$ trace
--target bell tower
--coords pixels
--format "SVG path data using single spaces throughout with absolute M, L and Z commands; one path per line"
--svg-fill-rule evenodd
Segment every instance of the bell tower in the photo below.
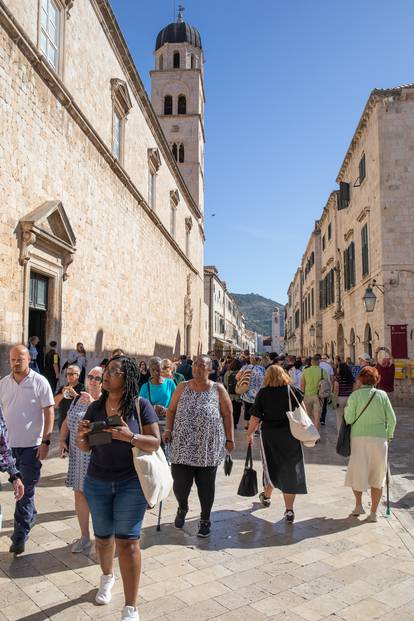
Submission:
M 204 61 L 200 34 L 196 29 L 185 22 L 183 18 L 184 8 L 180 5 L 178 9 L 177 21 L 166 26 L 157 36 L 155 50 L 155 69 L 150 72 L 151 80 L 151 101 L 178 167 L 194 200 L 202 213 L 204 208 L 204 110 L 205 100 L 203 67 Z

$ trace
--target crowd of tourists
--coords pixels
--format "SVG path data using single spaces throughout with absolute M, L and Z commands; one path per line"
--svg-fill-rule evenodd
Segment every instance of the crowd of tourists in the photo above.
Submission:
M 308 493 L 302 443 L 291 434 L 287 413 L 299 405 L 307 411 L 318 431 L 325 424 L 329 406 L 333 406 L 337 428 L 345 421 L 351 425 L 351 452 L 345 482 L 353 490 L 355 501 L 352 516 L 363 515 L 362 493 L 371 490 L 371 505 L 368 520 L 375 522 L 386 474 L 388 442 L 393 438 L 396 420 L 389 396 L 393 386 L 393 364 L 390 352 L 384 348 L 377 352 L 376 363 L 366 353 L 354 364 L 352 360 L 331 359 L 317 354 L 307 359 L 273 353 L 259 356 L 248 352 L 220 359 L 212 353 L 191 359 L 185 356 L 175 360 L 154 357 L 146 361 L 136 361 L 121 349 L 114 350 L 107 359 L 89 369 L 85 350 L 81 342 L 61 370 L 56 342 L 52 342 L 41 370 L 34 350 L 37 344 L 34 336 L 28 346 L 16 345 L 9 350 L 11 373 L 0 380 L 0 471 L 8 471 L 16 502 L 10 552 L 16 556 L 22 554 L 36 517 L 35 488 L 50 447 L 56 410 L 61 458 L 68 457 L 67 486 L 73 489 L 80 534 L 70 547 L 73 553 L 89 553 L 92 543 L 89 524 L 91 517 L 97 554 L 102 573 L 96 597 L 96 604 L 108 604 L 115 580 L 114 556 L 117 551 L 125 598 L 121 619 L 138 620 L 136 604 L 141 567 L 140 534 L 148 503 L 134 465 L 133 448 L 152 455 L 161 445 L 169 457 L 177 508 L 174 524 L 177 529 L 184 528 L 192 484 L 196 486 L 201 509 L 197 535 L 204 538 L 210 535 L 218 465 L 235 449 L 235 432 L 241 421 L 246 433 L 246 448 L 258 439 L 262 456 L 264 485 L 258 496 L 263 507 L 271 507 L 273 489 L 279 489 L 284 497 L 286 522 L 291 525 L 295 521 L 294 504 L 296 495 Z

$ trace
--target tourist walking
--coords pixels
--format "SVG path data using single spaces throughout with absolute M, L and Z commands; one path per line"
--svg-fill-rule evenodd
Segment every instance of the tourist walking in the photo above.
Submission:
M 0 409 L 0 472 L 7 472 L 9 475 L 9 481 L 13 487 L 15 500 L 18 501 L 24 496 L 24 487 L 20 473 L 16 466 L 16 462 L 13 456 L 11 446 L 10 448 L 8 437 L 7 428 L 1 406 Z M 0 530 L 1 528 L 1 522 L 0 524 Z
M 16 503 L 14 518 L 14 528 L 11 540 L 10 552 L 18 555 L 24 552 L 29 533 L 37 514 L 34 501 L 35 493 L 35 487 L 39 480 L 43 460 L 47 458 L 54 421 L 54 401 L 52 392 L 47 379 L 29 367 L 30 357 L 28 349 L 23 345 L 16 345 L 11 348 L 9 354 L 11 373 L 0 380 L 0 402 L 8 430 L 10 446 L 24 485 L 24 495 Z
M 376 368 L 379 374 L 380 378 L 378 385 L 378 388 L 385 391 L 390 397 L 394 391 L 395 367 L 391 352 L 387 347 L 381 347 L 376 350 Z
M 142 524 L 147 507 L 147 503 L 134 467 L 132 451 L 133 446 L 149 452 L 157 450 L 160 445 L 158 419 L 150 403 L 142 398 L 138 399 L 142 428 L 142 435 L 137 418 L 136 403 L 138 391 L 139 371 L 133 359 L 125 356 L 111 358 L 103 373 L 102 396 L 88 407 L 84 420 L 80 422 L 77 438 L 77 446 L 83 451 L 92 453 L 84 485 L 84 491 L 91 513 L 97 553 L 102 571 L 100 585 L 95 599 L 98 604 L 107 604 L 111 599 L 111 593 L 115 580 L 113 564 L 116 545 L 124 591 L 125 603 L 121 617 L 123 621 L 139 621 L 136 605 L 141 567 L 141 555 L 139 542 Z M 122 424 L 108 429 L 104 432 L 109 435 L 110 443 L 98 444 L 92 443 L 90 424 L 98 421 L 103 422 L 115 415 L 121 416 Z
M 352 488 L 355 498 L 355 507 L 351 515 L 358 516 L 365 513 L 362 503 L 362 494 L 370 488 L 371 494 L 371 510 L 368 521 L 377 522 L 377 511 L 386 477 L 388 458 L 388 443 L 393 437 L 396 424 L 395 414 L 388 396 L 386 392 L 375 388 L 379 381 L 379 372 L 373 367 L 366 366 L 359 374 L 357 379 L 361 387 L 350 395 L 345 410 L 344 417 L 347 424 L 352 424 L 351 437 L 351 453 L 344 485 Z
M 148 400 L 154 408 L 155 411 L 160 420 L 161 427 L 164 428 L 165 422 L 166 411 L 170 403 L 172 395 L 176 389 L 176 385 L 172 379 L 162 377 L 161 372 L 161 358 L 157 357 L 152 357 L 148 363 L 150 375 L 149 381 L 142 386 L 139 392 L 140 396 Z
M 31 336 L 28 340 L 28 348 L 30 357 L 30 361 L 29 365 L 30 369 L 34 370 L 35 372 L 40 373 L 38 362 L 39 352 L 37 347 L 40 341 L 40 339 L 36 336 Z
M 169 359 L 163 359 L 161 362 L 161 373 L 162 377 L 172 379 L 176 385 L 177 385 L 185 380 L 184 376 L 175 370 L 176 365 Z
M 193 366 L 193 380 L 178 385 L 168 409 L 166 427 L 162 440 L 167 444 L 171 442 L 171 470 L 174 482 L 173 488 L 178 504 L 178 508 L 175 520 L 175 528 L 183 528 L 188 510 L 188 498 L 194 481 L 195 482 L 201 506 L 201 512 L 198 533 L 198 537 L 209 537 L 211 527 L 210 516 L 215 494 L 215 483 L 217 468 L 224 457 L 225 449 L 230 453 L 234 450 L 234 434 L 231 401 L 223 385 L 209 379 L 212 367 L 212 360 L 206 356 L 200 356 L 195 359 Z
M 332 391 L 333 387 L 333 382 L 335 373 L 334 366 L 329 359 L 327 355 L 319 356 L 320 360 L 319 366 L 326 371 L 327 375 Z M 321 398 L 321 407 L 320 424 L 325 426 L 327 412 L 328 410 L 328 405 L 331 401 L 331 394 L 327 397 Z M 341 358 L 337 357 L 339 360 Z
M 81 533 L 81 537 L 72 542 L 71 553 L 77 553 L 88 552 L 91 545 L 89 525 L 89 509 L 84 492 L 84 481 L 90 461 L 90 455 L 78 448 L 76 442 L 79 423 L 83 419 L 90 404 L 100 398 L 102 393 L 101 387 L 103 371 L 101 366 L 96 366 L 90 370 L 87 376 L 87 392 L 83 391 L 77 397 L 73 399 L 60 430 L 60 443 L 61 457 L 69 456 L 68 469 L 66 485 L 74 490 L 74 502 Z
M 44 371 L 44 375 L 48 380 L 52 390 L 53 394 L 55 394 L 57 385 L 60 375 L 60 358 L 57 349 L 57 342 L 52 340 L 49 344 L 49 349 L 46 354 L 45 358 Z
M 68 366 L 66 372 L 66 377 L 67 383 L 64 385 L 59 387 L 55 395 L 55 405 L 58 409 L 59 418 L 58 419 L 59 429 L 60 429 L 67 415 L 69 409 L 74 399 L 77 398 L 84 389 L 84 385 L 80 380 L 80 368 L 74 364 Z
M 229 395 L 232 405 L 232 413 L 233 417 L 234 429 L 237 429 L 238 424 L 240 419 L 242 404 L 241 397 L 235 392 L 237 383 L 237 374 L 242 365 L 239 359 L 234 359 L 230 365 L 230 368 L 226 372 L 223 379 L 223 383 Z
M 354 378 L 350 368 L 346 363 L 341 362 L 338 367 L 338 371 L 334 379 L 333 394 L 334 392 L 334 403 L 336 419 L 336 425 L 338 433 L 342 423 L 344 411 L 347 401 L 353 390 L 354 382 Z
M 281 367 L 277 365 L 271 365 L 266 371 L 263 384 L 256 397 L 253 412 L 247 433 L 249 444 L 253 443 L 254 433 L 260 428 L 261 451 L 263 466 L 264 489 L 259 496 L 261 503 L 266 507 L 270 507 L 273 488 L 279 488 L 283 494 L 285 506 L 285 520 L 291 524 L 295 519 L 294 509 L 295 494 L 306 494 L 307 490 L 303 455 L 301 443 L 292 436 L 286 412 L 295 408 L 304 399 L 301 391 L 292 385 L 292 380 L 288 373 Z
M 294 387 L 300 390 L 301 386 L 301 381 L 303 373 L 302 368 L 302 363 L 300 359 L 296 360 L 295 361 L 291 367 L 288 372 L 290 377 L 291 378 L 293 387 Z
M 250 364 L 244 365 L 238 373 L 236 377 L 239 382 L 245 372 L 249 372 L 250 376 L 248 388 L 241 396 L 244 408 L 245 429 L 247 429 L 251 414 L 251 411 L 257 394 L 262 385 L 264 377 L 265 371 L 264 367 L 261 364 L 261 357 L 254 355 L 250 355 Z
M 72 363 L 75 364 L 79 367 L 80 373 L 79 380 L 82 385 L 85 381 L 87 361 L 86 351 L 82 342 L 78 342 L 76 345 L 76 350 L 75 354 L 76 358 Z
M 139 381 L 139 388 L 141 388 L 145 383 L 149 381 L 150 377 L 150 373 L 148 369 L 147 365 L 145 361 L 141 360 L 139 364 L 139 374 L 140 372 Z
M 185 380 L 187 381 L 191 379 L 192 379 L 192 366 L 189 361 L 186 355 L 181 355 L 180 357 L 180 361 L 177 367 L 177 372 L 184 376 Z
M 320 355 L 314 355 L 311 359 L 311 366 L 304 369 L 301 382 L 301 389 L 304 394 L 304 401 L 308 414 L 312 418 L 318 432 L 320 428 L 321 401 L 319 395 L 319 386 L 321 381 L 328 378 L 327 372 L 320 367 Z

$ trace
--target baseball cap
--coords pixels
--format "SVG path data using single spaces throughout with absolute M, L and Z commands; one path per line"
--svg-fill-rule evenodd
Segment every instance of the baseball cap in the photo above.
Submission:
M 368 362 L 371 361 L 371 358 L 368 353 L 364 353 L 358 358 L 364 360 Z

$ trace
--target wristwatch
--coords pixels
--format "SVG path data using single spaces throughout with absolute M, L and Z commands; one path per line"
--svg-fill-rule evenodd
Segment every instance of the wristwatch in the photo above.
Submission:
M 47 440 L 43 440 L 42 439 L 41 444 L 47 445 L 45 446 L 50 446 L 51 442 L 49 439 L 45 439 Z

